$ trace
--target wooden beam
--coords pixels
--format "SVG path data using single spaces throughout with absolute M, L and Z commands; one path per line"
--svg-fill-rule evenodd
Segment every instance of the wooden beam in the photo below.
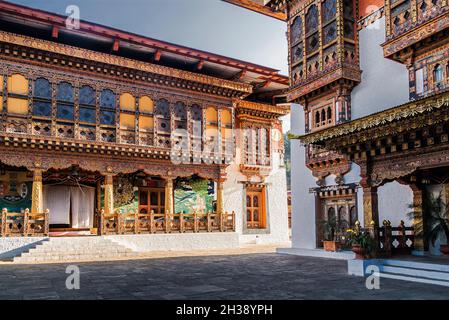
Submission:
M 162 52 L 159 50 L 157 50 L 154 55 L 154 61 L 160 61 L 161 55 L 162 57 Z
M 198 70 L 202 70 L 203 67 L 205 62 L 204 60 L 200 60 L 197 65 L 196 68 Z
M 53 26 L 52 31 L 52 38 L 53 38 L 57 39 L 59 35 L 59 27 L 57 26 Z
M 119 50 L 120 46 L 120 41 L 117 39 L 115 39 L 113 44 L 113 48 L 112 48 L 114 52 L 117 52 Z
M 237 73 L 233 76 L 232 77 L 230 80 L 234 81 L 238 81 L 243 79 L 246 75 L 247 74 L 247 70 L 245 69 Z

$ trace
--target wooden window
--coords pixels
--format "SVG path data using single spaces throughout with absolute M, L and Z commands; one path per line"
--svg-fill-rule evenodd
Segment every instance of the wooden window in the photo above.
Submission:
M 156 214 L 161 214 L 165 213 L 165 188 L 139 188 L 139 213 L 150 213 L 152 209 Z
M 246 220 L 248 229 L 262 229 L 266 227 L 266 220 L 265 197 L 265 188 L 248 188 L 246 195 Z
M 116 97 L 115 93 L 108 89 L 106 89 L 101 92 L 100 99 L 100 124 L 105 125 L 115 125 L 116 121 L 115 122 Z
M 34 83 L 33 106 L 33 115 L 43 117 L 52 117 L 52 90 L 50 82 L 44 78 L 38 78 Z
M 135 118 L 136 100 L 130 93 L 125 93 L 121 95 L 119 100 L 121 113 L 120 114 L 120 129 L 130 131 L 134 134 L 135 128 Z
M 4 78 L 1 74 L 0 76 L 0 111 L 4 110 L 3 109 L 3 99 L 4 83 Z
M 218 113 L 216 108 L 214 107 L 208 107 L 206 110 L 206 134 L 208 138 L 215 137 L 219 136 L 218 135 Z
M 96 102 L 95 91 L 92 87 L 85 85 L 80 88 L 79 99 L 79 119 L 81 123 L 85 123 L 94 124 L 96 123 Z
M 436 64 L 434 68 L 433 74 L 434 76 L 434 81 L 435 85 L 442 83 L 443 79 L 443 69 L 441 65 L 440 64 Z
M 57 87 L 57 119 L 67 120 L 74 121 L 74 91 L 73 87 L 70 83 L 64 82 L 60 82 Z
M 120 96 L 120 108 L 121 110 L 130 111 L 135 111 L 135 106 L 136 102 L 134 97 L 130 94 L 129 93 L 125 93 Z
M 145 113 L 152 114 L 154 111 L 154 104 L 150 97 L 144 96 L 139 99 L 139 110 L 141 113 Z
M 196 154 L 198 157 L 198 153 L 202 151 L 203 119 L 203 110 L 200 105 L 195 104 L 191 106 L 191 127 L 192 133 L 191 131 L 192 139 L 191 138 L 192 145 L 192 149 Z
M 356 221 L 358 221 L 358 217 L 357 208 L 354 206 L 353 205 L 350 209 L 349 216 L 349 222 L 351 227 L 355 226 Z
M 8 113 L 24 115 L 28 114 L 28 93 L 29 89 L 28 84 L 28 80 L 23 76 L 19 74 L 14 74 L 8 78 L 7 86 L 8 94 L 7 105 L 7 109 Z
M 146 133 L 150 132 L 152 133 L 154 129 L 154 120 L 153 116 L 154 108 L 154 104 L 150 97 L 144 96 L 139 99 L 139 113 L 140 111 L 139 120 L 139 131 Z

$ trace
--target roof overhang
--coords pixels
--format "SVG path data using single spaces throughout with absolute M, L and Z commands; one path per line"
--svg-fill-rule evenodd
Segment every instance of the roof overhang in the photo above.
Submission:
M 381 138 L 393 134 L 392 130 L 385 130 L 385 128 L 395 126 L 395 133 L 413 130 L 425 125 L 437 123 L 444 120 L 431 115 L 441 109 L 449 109 L 449 90 L 444 92 L 439 93 L 389 109 L 358 119 L 329 128 L 303 135 L 290 135 L 290 139 L 298 139 L 304 144 L 310 144 L 326 146 L 330 145 L 337 146 L 339 148 L 367 141 Z M 406 121 L 410 119 L 415 119 L 425 115 L 430 115 L 426 121 L 415 121 L 411 127 Z
M 275 11 L 268 5 L 272 0 L 223 0 L 223 1 L 242 7 L 262 14 L 279 20 L 286 21 L 288 16 L 284 10 L 280 11 Z
M 163 64 L 164 59 L 176 65 L 176 68 L 190 72 L 238 82 L 253 86 L 256 92 L 284 89 L 289 86 L 289 77 L 279 74 L 279 70 L 232 58 L 159 40 L 125 31 L 86 21 L 81 20 L 79 29 L 71 29 L 66 27 L 66 16 L 15 4 L 0 0 L 0 19 L 22 25 L 27 25 L 48 35 L 47 40 L 58 43 L 58 36 L 72 37 L 81 41 L 92 41 L 100 46 L 109 46 L 110 50 L 123 50 L 132 51 L 147 58 L 142 62 L 150 62 L 156 65 Z

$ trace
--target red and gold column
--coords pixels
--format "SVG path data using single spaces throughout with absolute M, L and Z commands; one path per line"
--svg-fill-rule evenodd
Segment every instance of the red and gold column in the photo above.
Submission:
M 166 180 L 165 189 L 165 209 L 166 213 L 167 211 L 171 214 L 174 214 L 174 210 L 173 191 L 173 177 L 166 177 L 165 180 Z
M 42 170 L 40 169 L 35 169 L 33 172 L 32 196 L 31 214 L 32 213 L 42 213 L 44 212 L 43 203 L 43 191 L 42 174 Z
M 109 215 L 114 213 L 114 205 L 113 184 L 113 175 L 111 174 L 106 174 L 105 176 L 104 191 L 104 210 L 106 215 Z

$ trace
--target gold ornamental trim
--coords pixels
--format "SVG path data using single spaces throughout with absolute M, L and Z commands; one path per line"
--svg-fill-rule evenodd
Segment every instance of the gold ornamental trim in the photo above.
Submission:
M 323 130 L 304 135 L 289 135 L 290 139 L 298 139 L 305 144 L 318 144 L 324 141 L 364 131 L 370 129 L 387 125 L 391 123 L 400 121 L 408 118 L 412 118 L 425 113 L 431 113 L 437 110 L 445 107 L 449 107 L 449 91 L 421 99 L 418 101 L 414 101 L 395 107 L 358 119 Z
M 290 111 L 290 105 L 288 104 L 271 105 L 249 101 L 243 100 L 237 100 L 236 104 L 236 108 L 240 108 L 252 110 L 257 111 L 262 111 L 264 112 L 271 113 L 279 115 L 286 115 L 291 112 Z
M 171 77 L 224 88 L 243 92 L 248 94 L 252 93 L 252 86 L 248 84 L 240 83 L 186 71 L 139 61 L 84 49 L 72 46 L 20 35 L 2 31 L 0 31 L 0 42 L 23 46 L 39 50 L 56 53 L 68 56 L 91 61 L 128 68 L 145 72 Z

